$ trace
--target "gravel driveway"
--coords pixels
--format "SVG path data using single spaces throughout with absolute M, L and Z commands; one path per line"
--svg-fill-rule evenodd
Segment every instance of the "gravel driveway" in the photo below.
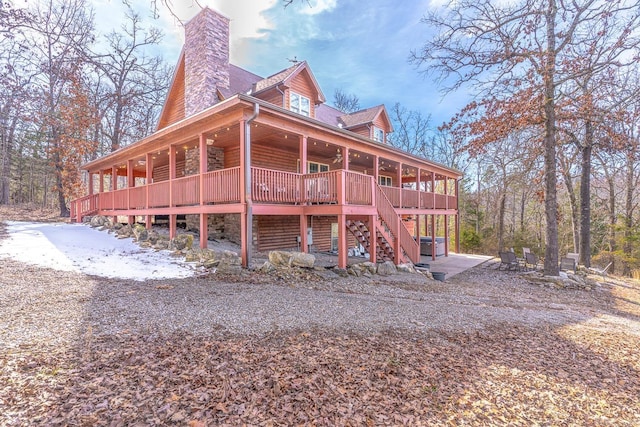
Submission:
M 205 278 L 178 279 L 140 282 L 86 276 L 81 274 L 44 269 L 5 259 L 0 267 L 0 346 L 10 347 L 33 343 L 69 341 L 89 333 L 94 335 L 123 333 L 164 335 L 184 330 L 194 334 L 210 335 L 220 332 L 244 335 L 263 335 L 275 331 L 317 329 L 368 333 L 389 330 L 449 330 L 472 331 L 503 323 L 530 325 L 557 324 L 582 321 L 606 303 L 607 293 L 597 290 L 590 292 L 540 288 L 528 283 L 513 273 L 497 271 L 485 265 L 467 271 L 443 283 L 427 280 L 420 275 L 402 274 L 387 278 L 341 278 L 330 272 L 320 276 L 314 275 L 279 277 L 247 272 L 240 276 L 217 276 L 213 274 Z

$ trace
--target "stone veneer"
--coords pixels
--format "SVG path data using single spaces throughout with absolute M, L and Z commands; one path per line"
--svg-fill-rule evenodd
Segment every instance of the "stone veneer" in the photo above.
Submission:
M 219 102 L 216 89 L 229 89 L 229 19 L 206 7 L 185 25 L 185 43 L 184 48 L 185 70 L 185 116 L 188 117 L 205 109 Z
M 208 238 L 212 238 L 217 239 L 225 237 L 225 222 L 224 215 L 220 214 L 208 214 Z M 224 150 L 218 147 L 208 146 L 207 151 L 208 164 L 207 171 L 219 170 L 224 168 Z M 185 176 L 193 175 L 199 173 L 199 148 L 186 150 L 185 157 Z M 199 232 L 199 215 L 195 215 L 185 215 L 186 225 L 186 229 Z

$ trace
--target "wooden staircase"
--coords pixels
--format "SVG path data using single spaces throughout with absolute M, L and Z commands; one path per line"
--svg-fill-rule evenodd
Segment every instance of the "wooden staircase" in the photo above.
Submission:
M 378 231 L 382 224 L 375 224 L 374 229 L 377 242 L 376 248 L 377 252 L 377 259 L 385 261 L 390 260 L 394 260 L 395 256 L 393 248 L 393 242 L 392 238 L 388 233 Z M 365 222 L 358 220 L 347 220 L 346 223 L 347 228 L 362 246 L 370 253 L 371 243 L 371 231 Z
M 376 186 L 376 206 L 378 211 L 378 215 L 375 224 L 366 224 L 360 220 L 347 220 L 346 224 L 347 228 L 367 251 L 370 252 L 372 233 L 372 228 L 375 235 L 376 240 L 377 258 L 380 260 L 393 260 L 396 264 L 409 262 L 418 263 L 420 258 L 419 249 L 419 245 L 403 223 L 400 216 L 379 186 Z M 400 250 L 397 257 L 394 248 L 396 247 L 397 239 L 401 241 L 398 246 Z

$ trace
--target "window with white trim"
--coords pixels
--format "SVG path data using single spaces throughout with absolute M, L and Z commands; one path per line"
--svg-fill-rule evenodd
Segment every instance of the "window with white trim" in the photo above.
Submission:
M 315 162 L 308 162 L 308 173 L 312 173 L 325 172 L 329 171 L 329 165 Z
M 373 139 L 376 141 L 380 142 L 384 142 L 384 140 L 385 134 L 383 129 L 373 126 Z
M 378 180 L 379 178 L 379 185 L 384 186 L 392 186 L 392 178 L 389 176 L 387 176 L 379 175 Z
M 307 164 L 307 173 L 309 173 L 328 172 L 330 169 L 328 164 L 324 164 L 316 162 L 308 161 Z M 300 160 L 298 160 L 298 173 L 300 173 Z
M 301 95 L 291 91 L 290 94 L 290 110 L 292 111 L 308 117 L 310 116 L 310 99 Z

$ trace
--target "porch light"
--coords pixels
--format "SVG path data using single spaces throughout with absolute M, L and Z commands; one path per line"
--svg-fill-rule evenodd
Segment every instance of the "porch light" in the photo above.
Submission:
M 212 139 L 207 139 L 206 141 L 206 145 L 211 146 L 214 144 L 214 140 Z
M 288 135 L 286 133 L 284 136 L 285 139 L 288 139 Z

